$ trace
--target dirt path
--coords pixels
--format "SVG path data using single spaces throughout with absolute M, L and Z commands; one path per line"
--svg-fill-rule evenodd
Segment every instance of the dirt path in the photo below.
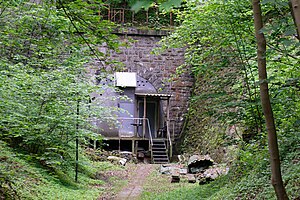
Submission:
M 143 185 L 148 175 L 155 169 L 155 165 L 145 164 L 138 164 L 134 172 L 132 173 L 130 178 L 129 179 L 129 183 L 118 193 L 114 199 L 117 200 L 132 200 L 137 199 L 140 195 L 142 191 Z
M 159 165 L 149 164 L 134 164 L 128 163 L 124 170 L 116 170 L 99 173 L 98 179 L 104 180 L 107 184 L 103 187 L 104 191 L 98 199 L 99 200 L 136 200 L 140 198 L 142 192 L 146 191 L 153 195 L 171 191 L 177 189 L 184 187 L 193 187 L 193 184 L 188 183 L 187 177 L 182 176 L 180 183 L 175 184 L 170 182 L 171 178 L 170 175 L 162 175 L 158 170 Z M 149 194 L 144 194 L 146 195 L 145 198 Z

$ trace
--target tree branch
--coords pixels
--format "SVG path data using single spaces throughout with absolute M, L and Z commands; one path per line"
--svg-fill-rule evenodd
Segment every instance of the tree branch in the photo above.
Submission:
M 66 9 L 63 4 L 61 0 L 58 0 L 59 4 L 61 5 L 64 12 L 67 17 L 70 21 L 72 25 L 75 29 L 76 31 L 86 44 L 89 48 L 92 53 L 102 64 L 103 65 L 105 65 L 101 62 L 103 62 L 103 60 L 99 58 L 99 57 L 96 52 L 91 46 L 86 39 L 79 30 L 75 24 L 73 20 L 69 14 L 68 14 Z
M 274 46 L 270 44 L 267 44 L 267 46 L 271 48 L 272 49 L 273 49 L 278 52 L 282 54 L 290 57 L 294 59 L 298 60 L 299 58 L 293 55 L 283 52 L 281 49 L 277 48 Z

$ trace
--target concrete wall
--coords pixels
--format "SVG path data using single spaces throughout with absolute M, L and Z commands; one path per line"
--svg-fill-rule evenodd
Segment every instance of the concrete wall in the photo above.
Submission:
M 184 115 L 187 111 L 188 105 L 188 99 L 189 99 L 193 83 L 193 79 L 189 72 L 183 73 L 173 81 L 168 81 L 168 79 L 175 75 L 177 67 L 184 63 L 184 49 L 173 49 L 163 53 L 160 55 L 153 55 L 152 52 L 153 48 L 158 47 L 158 43 L 166 33 L 162 31 L 141 31 L 134 29 L 123 32 L 117 32 L 121 41 L 129 42 L 131 38 L 134 42 L 129 43 L 128 47 L 121 47 L 121 52 L 111 52 L 111 58 L 120 61 L 125 64 L 124 72 L 135 72 L 140 76 L 149 81 L 156 89 L 160 93 L 165 93 L 172 94 L 171 101 L 170 113 L 171 125 L 170 129 L 172 134 L 174 123 L 174 129 L 175 137 L 178 136 L 182 128 L 184 121 Z

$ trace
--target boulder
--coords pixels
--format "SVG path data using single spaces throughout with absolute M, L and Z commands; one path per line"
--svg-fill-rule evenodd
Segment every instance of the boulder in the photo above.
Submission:
M 180 182 L 180 169 L 178 168 L 172 168 L 171 170 L 172 178 L 171 179 L 171 183 L 176 183 Z
M 209 155 L 194 155 L 190 157 L 188 163 L 188 172 L 194 174 L 196 174 L 202 172 L 206 169 L 207 169 L 214 164 L 214 162 L 210 157 Z
M 204 184 L 214 180 L 221 175 L 224 175 L 228 173 L 229 169 L 228 167 L 219 166 L 215 166 L 208 169 L 207 169 L 202 173 L 197 174 L 197 179 L 199 180 L 199 184 Z
M 160 168 L 160 173 L 163 174 L 171 174 L 171 171 L 173 167 L 168 165 L 161 165 Z
M 127 164 L 127 159 L 115 156 L 108 156 L 107 160 L 111 161 L 111 162 L 120 164 L 121 165 L 125 166 L 126 162 Z
M 191 174 L 187 174 L 188 182 L 189 183 L 195 183 L 196 181 L 195 175 Z

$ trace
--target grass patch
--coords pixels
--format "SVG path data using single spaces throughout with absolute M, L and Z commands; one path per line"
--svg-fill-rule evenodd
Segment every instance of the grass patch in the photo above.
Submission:
M 217 179 L 217 180 L 205 185 L 190 184 L 185 180 L 181 180 L 180 183 L 170 183 L 170 176 L 160 175 L 158 169 L 150 175 L 144 188 L 141 198 L 143 200 L 192 200 L 196 199 L 223 200 L 229 200 L 233 199 L 248 200 L 252 199 L 261 200 L 276 200 L 276 196 L 270 181 L 271 178 L 270 167 L 268 166 L 258 164 L 256 167 L 249 171 L 239 178 L 235 177 L 235 173 L 230 173 Z M 296 152 L 291 152 L 282 163 L 283 178 L 287 193 L 290 199 L 299 199 L 300 195 L 300 151 Z
M 159 165 L 158 167 L 157 165 L 156 170 L 152 171 L 150 175 L 147 178 L 143 187 L 142 199 L 146 199 L 152 195 L 153 194 L 159 194 L 163 192 L 170 192 L 176 189 L 181 188 L 187 188 L 191 186 L 191 184 L 188 184 L 186 180 L 182 180 L 178 183 L 171 183 L 171 179 L 170 175 L 162 175 L 159 171 Z
M 103 186 L 105 182 L 96 178 L 95 173 L 99 171 L 114 170 L 119 168 L 112 164 L 107 162 L 92 162 L 82 156 L 80 166 L 80 172 L 78 176 L 78 182 L 74 181 L 75 172 L 71 165 L 60 169 L 58 168 L 53 171 L 53 169 L 47 169 L 34 160 L 29 156 L 21 152 L 17 152 L 13 149 L 7 146 L 4 142 L 0 141 L 0 199 L 47 199 L 51 200 L 62 199 L 67 200 L 88 199 L 96 199 L 104 192 Z
M 227 178 L 225 177 L 220 178 L 219 180 L 206 185 L 198 185 L 198 183 L 193 184 L 189 183 L 186 178 L 181 178 L 180 183 L 171 183 L 171 179 L 170 175 L 161 175 L 157 169 L 148 177 L 147 182 L 143 188 L 143 192 L 141 196 L 141 200 L 174 200 L 172 199 L 181 200 L 185 200 L 192 199 L 190 200 L 199 199 L 204 199 L 212 197 L 215 193 L 219 191 L 221 187 L 227 183 Z

